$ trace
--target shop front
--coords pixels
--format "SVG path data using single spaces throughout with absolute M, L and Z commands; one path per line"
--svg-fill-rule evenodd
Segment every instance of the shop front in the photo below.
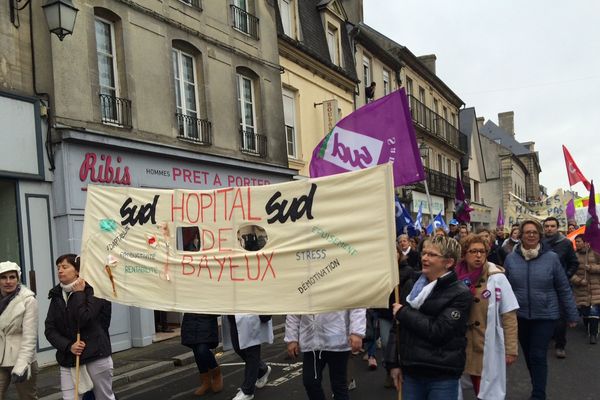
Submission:
M 53 190 L 56 201 L 56 230 L 59 240 L 56 245 L 60 252 L 80 252 L 87 186 L 91 184 L 135 187 L 140 188 L 181 189 L 206 190 L 225 187 L 265 185 L 289 181 L 296 175 L 297 171 L 282 167 L 252 163 L 240 160 L 202 154 L 175 148 L 68 130 L 61 131 L 62 139 L 56 150 L 57 175 Z M 113 315 L 110 331 L 114 351 L 151 344 L 155 329 L 155 313 L 151 310 L 113 304 Z M 177 313 L 167 313 L 166 322 L 172 327 L 178 324 L 181 316 Z

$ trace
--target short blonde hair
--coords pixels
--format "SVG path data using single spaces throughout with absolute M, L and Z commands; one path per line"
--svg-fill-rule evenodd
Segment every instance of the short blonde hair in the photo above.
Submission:
M 454 265 L 458 262 L 461 256 L 461 247 L 460 243 L 456 240 L 447 236 L 434 236 L 434 237 L 426 239 L 424 246 L 428 245 L 432 245 L 438 248 L 444 257 L 454 259 Z

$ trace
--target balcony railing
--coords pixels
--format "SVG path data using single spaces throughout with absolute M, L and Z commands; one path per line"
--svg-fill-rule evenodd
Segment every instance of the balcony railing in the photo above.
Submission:
M 259 23 L 259 19 L 245 10 L 235 6 L 236 5 L 231 5 L 233 25 L 234 28 L 252 37 L 257 40 L 259 39 L 258 30 Z
M 131 101 L 127 99 L 117 97 L 105 94 L 99 94 L 100 98 L 101 115 L 102 123 L 119 126 L 119 127 L 130 128 L 132 127 L 131 110 Z
M 258 156 L 265 158 L 267 155 L 267 141 L 265 136 L 257 133 L 246 131 L 240 130 L 241 138 L 241 150 L 242 152 Z
M 436 195 L 446 197 L 454 198 L 456 191 L 456 178 L 438 171 L 432 170 L 428 168 L 424 168 L 425 170 L 428 186 L 430 193 Z M 424 191 L 424 184 L 420 182 L 416 184 L 417 190 Z
M 176 117 L 178 129 L 178 137 L 182 139 L 188 140 L 201 145 L 208 145 L 212 144 L 212 129 L 210 121 L 179 113 L 176 113 Z
M 459 130 L 441 116 L 421 102 L 413 96 L 409 95 L 410 108 L 413 122 L 419 125 L 429 133 L 444 141 L 453 147 L 464 152 L 465 150 L 461 144 L 461 136 L 465 136 L 459 132 Z
M 179 0 L 182 2 L 200 10 L 202 10 L 201 1 L 199 0 Z

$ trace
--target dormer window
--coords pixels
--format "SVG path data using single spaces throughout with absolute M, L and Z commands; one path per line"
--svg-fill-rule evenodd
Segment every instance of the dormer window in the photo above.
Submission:
M 327 42 L 331 61 L 336 65 L 340 65 L 339 60 L 339 45 L 338 47 L 339 39 L 339 33 L 337 28 L 330 24 L 327 24 Z

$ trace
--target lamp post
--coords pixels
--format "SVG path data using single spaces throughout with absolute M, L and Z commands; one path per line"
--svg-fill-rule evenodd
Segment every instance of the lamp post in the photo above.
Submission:
M 77 13 L 79 10 L 75 8 L 71 0 L 48 0 L 42 7 L 45 15 L 48 27 L 50 32 L 56 34 L 61 42 L 65 36 L 73 33 L 74 26 Z

